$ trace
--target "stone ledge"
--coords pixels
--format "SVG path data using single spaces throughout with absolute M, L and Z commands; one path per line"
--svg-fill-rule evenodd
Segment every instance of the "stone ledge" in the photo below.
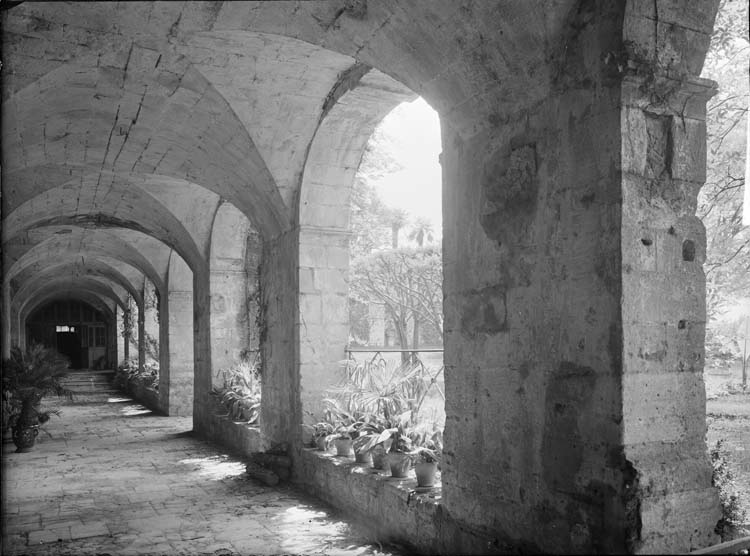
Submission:
M 259 427 L 241 422 L 236 422 L 231 420 L 224 416 L 218 415 L 213 412 L 209 414 L 207 422 L 202 423 L 203 432 L 202 436 L 242 456 L 250 456 L 252 453 L 262 451 L 262 445 Z
M 159 400 L 159 392 L 153 388 L 145 385 L 141 382 L 136 380 L 128 380 L 125 390 L 136 401 L 152 411 L 161 415 L 165 414 L 160 405 Z
M 514 550 L 510 544 L 499 539 L 497 535 L 475 530 L 455 521 L 441 503 L 441 487 L 427 488 L 418 488 L 413 472 L 405 479 L 393 479 L 388 472 L 376 470 L 354 462 L 353 457 L 340 457 L 311 448 L 303 448 L 297 452 L 294 464 L 294 481 L 305 490 L 339 509 L 371 530 L 380 542 L 397 542 L 423 554 L 482 554 L 505 553 Z

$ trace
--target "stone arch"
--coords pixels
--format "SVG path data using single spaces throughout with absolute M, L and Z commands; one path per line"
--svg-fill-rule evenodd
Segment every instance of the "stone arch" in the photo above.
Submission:
M 121 185 L 102 192 L 106 200 L 96 201 L 96 193 L 87 200 L 71 196 L 65 186 L 50 189 L 23 203 L 7 215 L 4 221 L 4 234 L 9 241 L 24 231 L 38 227 L 65 224 L 83 227 L 114 228 L 122 228 L 138 230 L 159 240 L 179 252 L 197 272 L 201 272 L 205 265 L 197 246 L 183 225 L 164 207 L 153 198 L 138 188 L 127 188 Z
M 15 197 L 31 184 L 45 184 L 40 172 L 30 180 L 24 180 L 33 166 L 46 168 L 46 173 L 65 175 L 69 168 L 95 169 L 98 175 L 105 169 L 124 176 L 134 173 L 157 173 L 202 185 L 239 207 L 270 235 L 278 234 L 287 224 L 286 212 L 272 178 L 247 132 L 226 102 L 197 70 L 165 54 L 161 69 L 138 77 L 146 80 L 146 86 L 137 93 L 120 89 L 123 77 L 119 72 L 109 72 L 97 66 L 88 67 L 72 64 L 60 67 L 40 77 L 33 84 L 10 98 L 3 109 L 8 128 L 18 128 L 18 122 L 24 122 L 25 133 L 3 147 L 11 162 L 6 173 L 11 207 Z M 68 152 L 78 152 L 75 146 L 85 142 L 89 145 L 81 160 L 72 160 Z M 163 95 L 164 86 L 173 88 L 170 95 Z M 74 124 L 82 116 L 86 125 L 82 127 Z M 171 149 L 172 143 L 181 145 L 180 149 Z M 61 97 L 67 99 L 63 106 L 58 102 Z M 88 136 L 96 139 L 97 143 L 90 143 Z M 92 109 L 91 96 L 96 99 Z
M 300 374 L 303 414 L 320 413 L 325 390 L 340 382 L 340 361 L 344 359 L 349 332 L 348 294 L 349 240 L 351 206 L 350 201 L 351 187 L 366 145 L 376 125 L 398 104 L 416 98 L 415 94 L 380 71 L 359 64 L 349 68 L 329 94 L 330 105 L 323 115 L 314 136 L 307 156 L 300 190 L 298 211 L 299 251 L 300 324 Z
M 137 15 L 118 26 L 122 37 L 144 40 L 157 35 L 153 54 L 135 46 L 133 55 L 155 61 L 165 44 L 182 45 L 194 32 L 253 31 L 284 35 L 328 48 L 390 75 L 427 99 L 442 114 L 446 275 L 446 385 L 449 397 L 441 515 L 457 520 L 459 527 L 445 527 L 445 536 L 480 532 L 483 550 L 507 540 L 530 551 L 610 552 L 685 551 L 710 543 L 718 513 L 694 413 L 700 412 L 702 396 L 693 373 L 672 373 L 671 364 L 694 355 L 695 337 L 667 335 L 668 347 L 658 363 L 638 357 L 638 347 L 660 353 L 661 347 L 648 344 L 675 315 L 666 310 L 653 322 L 643 322 L 642 306 L 659 307 L 666 296 L 693 312 L 693 335 L 700 335 L 700 274 L 658 275 L 661 290 L 647 288 L 645 260 L 628 240 L 646 227 L 667 256 L 679 245 L 674 210 L 689 215 L 678 223 L 691 229 L 690 208 L 699 180 L 695 167 L 681 156 L 659 157 L 660 153 L 684 154 L 703 138 L 701 109 L 711 85 L 693 80 L 705 52 L 716 0 L 677 6 L 675 2 L 437 3 L 331 1 L 327 2 L 202 4 L 197 7 L 165 6 L 166 18 Z M 283 233 L 267 240 L 268 312 L 269 354 L 289 380 L 278 392 L 278 407 L 268 430 L 270 441 L 294 440 L 293 430 L 301 420 L 298 392 L 294 392 L 297 357 L 298 236 Z M 106 7 L 65 5 L 52 29 L 84 17 L 98 32 L 107 30 Z M 45 14 L 45 5 L 25 3 L 8 16 L 22 29 L 31 25 L 13 14 Z M 124 86 L 130 57 L 116 51 L 108 59 Z M 646 395 L 675 391 L 687 403 L 678 407 Z M 14 83 L 33 82 L 50 67 L 13 74 Z M 81 43 L 60 41 L 60 57 L 75 58 Z M 209 288 L 204 282 L 195 297 L 200 311 L 209 305 Z M 193 74 L 177 73 L 168 90 L 183 76 L 202 91 Z M 443 539 L 450 554 L 461 542 Z M 652 191 L 676 193 L 668 198 L 649 196 Z M 649 326 L 646 341 L 638 332 L 643 323 Z M 679 115 L 691 121 L 689 134 Z M 677 277 L 687 286 L 676 292 Z
M 227 369 L 237 365 L 247 350 L 257 351 L 258 332 L 256 326 L 258 305 L 253 300 L 257 293 L 255 281 L 260 257 L 258 233 L 244 214 L 231 203 L 225 202 L 218 207 L 213 219 L 210 250 L 211 328 L 211 356 L 214 381 L 218 379 L 217 373 L 222 369 Z
M 52 296 L 70 296 L 74 297 L 84 292 L 88 292 L 97 296 L 100 300 L 108 299 L 113 303 L 121 307 L 125 306 L 123 298 L 104 282 L 93 278 L 85 278 L 74 280 L 65 277 L 58 279 L 53 279 L 42 283 L 38 280 L 19 291 L 9 306 L 11 315 L 11 324 L 10 333 L 13 344 L 25 347 L 25 323 L 28 316 L 33 309 L 37 307 L 42 300 L 48 299 Z
M 95 231 L 84 240 L 84 229 L 73 227 L 69 233 L 58 235 L 54 230 L 43 240 L 35 244 L 12 263 L 6 274 L 5 284 L 9 283 L 16 275 L 28 268 L 41 265 L 46 265 L 48 261 L 78 253 L 77 248 L 83 244 L 87 254 L 99 261 L 105 261 L 115 255 L 117 260 L 129 266 L 148 277 L 157 287 L 161 292 L 164 288 L 164 281 L 151 262 L 130 244 L 115 236 L 102 230 Z
M 85 295 L 60 298 L 54 295 L 23 315 L 22 319 L 24 335 L 34 339 L 55 348 L 69 358 L 72 368 L 88 368 L 103 357 L 105 365 L 111 365 L 116 361 L 118 354 L 118 346 L 116 341 L 117 325 L 115 313 L 118 307 L 114 305 L 114 310 L 97 296 L 83 293 Z M 48 319 L 42 312 L 44 307 L 61 301 L 65 306 L 73 302 L 87 305 L 102 314 L 103 319 L 95 322 L 86 317 L 86 307 L 80 306 L 81 313 L 71 313 L 67 319 L 54 318 Z M 57 324 L 74 325 L 77 341 L 72 345 L 68 342 L 60 343 L 60 337 L 52 326 L 53 322 Z M 105 330 L 104 345 L 101 345 L 98 331 L 103 323 Z
M 25 269 L 18 274 L 18 281 L 24 285 L 33 284 L 35 280 L 46 280 L 66 274 L 73 276 L 89 276 L 97 278 L 101 278 L 119 285 L 129 293 L 138 303 L 142 302 L 141 295 L 132 282 L 117 270 L 106 264 L 95 261 L 90 261 L 84 264 L 77 263 L 58 258 L 57 260 L 48 260 L 44 270 L 32 267 Z M 23 288 L 18 290 L 19 295 Z

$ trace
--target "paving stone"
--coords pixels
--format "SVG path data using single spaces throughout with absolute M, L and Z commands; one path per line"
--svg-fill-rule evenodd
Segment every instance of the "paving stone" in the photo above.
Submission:
M 127 416 L 121 412 L 123 405 L 134 405 L 130 399 L 123 403 L 64 403 L 64 416 L 45 425 L 48 433 L 28 454 L 3 453 L 4 506 L 12 511 L 4 512 L 4 533 L 1 552 L 10 556 L 24 554 L 191 554 L 237 553 L 250 554 L 371 554 L 375 549 L 361 532 L 336 518 L 330 509 L 289 487 L 269 488 L 244 478 L 244 462 L 190 436 L 180 435 L 190 429 L 190 419 L 151 415 Z M 141 431 L 143 440 L 125 444 L 121 440 Z M 66 442 L 78 446 L 72 451 L 65 447 Z

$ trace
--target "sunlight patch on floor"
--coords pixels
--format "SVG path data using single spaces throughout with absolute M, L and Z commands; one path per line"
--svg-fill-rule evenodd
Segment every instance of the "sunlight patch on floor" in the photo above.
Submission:
M 191 466 L 193 471 L 197 473 L 199 476 L 211 479 L 222 479 L 228 477 L 237 476 L 245 473 L 245 463 L 234 461 L 228 461 L 228 455 L 217 455 L 208 457 L 183 459 L 178 462 L 181 464 Z
M 145 414 L 152 413 L 152 411 L 144 406 L 138 404 L 126 406 L 122 408 L 121 413 L 126 416 L 132 416 L 141 415 Z

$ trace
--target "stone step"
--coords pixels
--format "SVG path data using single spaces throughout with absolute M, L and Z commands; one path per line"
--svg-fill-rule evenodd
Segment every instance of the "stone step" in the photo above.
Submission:
M 62 381 L 66 388 L 76 394 L 113 394 L 120 393 L 118 389 L 114 388 L 113 383 L 115 372 L 110 370 L 95 371 L 86 369 L 88 370 L 71 371 Z

